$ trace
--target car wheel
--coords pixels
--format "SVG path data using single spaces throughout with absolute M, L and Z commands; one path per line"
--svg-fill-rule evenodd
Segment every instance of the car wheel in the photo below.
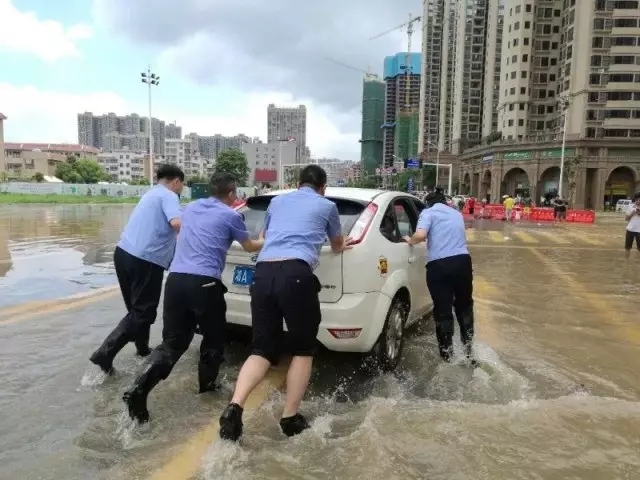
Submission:
M 395 369 L 399 363 L 401 357 L 404 340 L 404 330 L 408 314 L 408 310 L 400 298 L 395 298 L 390 306 L 382 332 L 374 349 L 374 354 L 377 365 L 384 371 L 391 371 Z

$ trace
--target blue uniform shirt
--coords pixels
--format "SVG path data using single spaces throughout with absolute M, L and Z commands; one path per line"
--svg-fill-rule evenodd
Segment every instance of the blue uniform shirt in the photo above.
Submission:
M 233 240 L 242 242 L 250 238 L 243 218 L 237 211 L 214 198 L 207 198 L 194 201 L 185 207 L 182 216 L 182 225 L 178 239 L 174 258 L 169 271 L 173 273 L 185 273 L 212 277 L 220 280 L 226 261 L 227 252 Z
M 417 229 L 427 230 L 428 250 L 428 255 L 427 262 L 464 254 L 469 254 L 466 238 L 464 219 L 461 213 L 455 209 L 441 203 L 437 203 L 431 207 L 423 210 L 420 215 L 417 225 Z
M 180 217 L 180 201 L 178 195 L 159 183 L 144 194 L 133 211 L 123 231 L 118 245 L 121 249 L 134 256 L 160 266 L 167 269 L 171 263 L 176 243 L 176 233 L 169 223 L 173 219 Z
M 265 243 L 258 257 L 257 262 L 281 259 L 299 259 L 305 261 L 313 268 L 317 266 L 321 249 L 327 238 L 334 238 L 341 235 L 341 227 L 339 215 L 336 205 L 332 202 L 308 187 L 303 187 L 294 192 L 275 196 L 272 200 L 267 211 L 264 224 L 265 234 Z

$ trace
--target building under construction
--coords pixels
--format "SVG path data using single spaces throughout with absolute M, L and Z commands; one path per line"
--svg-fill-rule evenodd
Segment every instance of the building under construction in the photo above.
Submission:
M 362 112 L 361 155 L 361 164 L 363 171 L 368 174 L 373 175 L 376 169 L 382 166 L 383 160 L 383 132 L 382 127 L 385 117 L 385 98 L 386 84 L 376 75 L 367 74 L 364 78 L 363 83 Z
M 383 128 L 383 159 L 385 167 L 392 166 L 395 161 L 401 161 L 408 158 L 416 158 L 418 154 L 420 91 L 421 54 L 401 52 L 393 56 L 386 57 L 384 61 L 384 79 L 386 84 L 385 109 Z

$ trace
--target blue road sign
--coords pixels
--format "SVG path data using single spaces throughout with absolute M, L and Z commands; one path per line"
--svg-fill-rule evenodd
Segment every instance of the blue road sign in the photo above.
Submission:
M 408 191 L 410 192 L 414 191 L 414 180 L 412 176 L 408 181 Z
M 419 159 L 407 159 L 406 166 L 407 169 L 418 169 L 420 168 L 420 164 Z

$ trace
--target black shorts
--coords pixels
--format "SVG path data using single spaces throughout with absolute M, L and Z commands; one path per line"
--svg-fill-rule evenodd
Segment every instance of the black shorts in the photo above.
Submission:
M 638 232 L 632 232 L 627 230 L 626 232 L 625 239 L 625 250 L 630 250 L 632 249 L 634 240 L 635 240 L 637 249 L 640 250 L 640 233 Z
M 273 364 L 277 363 L 281 352 L 283 332 L 283 319 L 286 324 L 292 347 L 288 352 L 295 356 L 314 356 L 317 346 L 317 336 L 321 319 L 319 295 L 321 284 L 309 265 L 301 260 L 285 260 L 270 262 L 259 262 L 256 266 L 253 282 L 250 288 L 252 321 L 252 354 L 265 358 Z

